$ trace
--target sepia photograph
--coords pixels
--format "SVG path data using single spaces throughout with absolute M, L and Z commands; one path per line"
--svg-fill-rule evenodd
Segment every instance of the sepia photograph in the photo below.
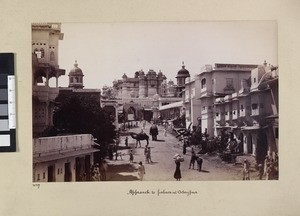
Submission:
M 150 22 L 88 23 L 44 22 L 31 24 L 32 71 L 32 162 L 33 182 L 79 182 L 136 181 L 262 181 L 279 179 L 279 115 L 278 104 L 279 97 L 278 82 L 279 78 L 277 21 L 238 21 L 202 22 Z

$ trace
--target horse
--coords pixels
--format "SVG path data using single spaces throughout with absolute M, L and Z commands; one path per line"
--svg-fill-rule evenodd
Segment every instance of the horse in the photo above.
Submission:
M 141 147 L 141 143 L 140 140 L 146 140 L 147 142 L 146 148 L 149 144 L 149 136 L 147 134 L 143 133 L 138 133 L 140 134 L 134 133 L 132 133 L 134 132 L 130 133 L 130 136 L 134 139 L 136 140 L 136 149 L 138 145 L 138 142 L 140 147 Z

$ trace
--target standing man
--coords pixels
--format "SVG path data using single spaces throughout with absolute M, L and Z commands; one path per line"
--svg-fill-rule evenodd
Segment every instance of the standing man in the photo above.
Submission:
M 129 155 L 130 159 L 130 163 L 133 163 L 134 158 L 132 149 L 131 148 Z
M 101 160 L 100 169 L 100 178 L 102 181 L 106 181 L 107 179 L 107 175 L 108 165 L 104 159 L 102 162 Z
M 145 168 L 143 164 L 142 165 L 142 161 L 139 162 L 138 171 L 138 175 L 140 179 L 140 181 L 142 181 L 144 177 L 145 173 Z
M 247 159 L 245 159 L 243 165 L 243 180 L 250 180 L 250 172 L 249 174 L 250 170 L 250 164 Z
M 197 160 L 197 162 L 198 168 L 197 166 L 199 173 L 202 169 L 202 166 L 203 160 L 199 155 L 196 160 Z
M 191 169 L 191 165 L 192 166 L 194 170 L 194 165 L 197 158 L 197 157 L 194 151 L 192 151 L 191 159 L 190 162 L 189 169 Z
M 146 154 L 147 161 L 148 163 L 152 163 L 151 154 L 151 150 L 149 146 Z
M 150 135 L 152 135 L 152 139 L 153 141 L 157 141 L 158 129 L 156 125 L 154 123 L 150 128 Z

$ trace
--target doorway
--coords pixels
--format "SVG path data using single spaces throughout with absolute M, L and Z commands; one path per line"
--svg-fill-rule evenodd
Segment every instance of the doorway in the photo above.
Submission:
M 247 138 L 247 152 L 248 154 L 252 154 L 253 152 L 252 136 L 250 133 Z
M 50 165 L 49 167 L 48 165 L 48 182 L 54 182 L 55 180 L 55 166 L 54 165 Z
M 71 168 L 70 162 L 66 163 L 65 164 L 65 171 L 64 180 L 65 182 L 69 182 L 72 181 L 72 177 Z

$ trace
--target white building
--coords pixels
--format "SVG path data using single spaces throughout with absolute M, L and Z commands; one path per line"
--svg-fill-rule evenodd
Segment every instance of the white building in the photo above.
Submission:
M 93 163 L 94 159 L 93 153 L 100 151 L 97 149 L 93 148 L 94 142 L 92 135 L 88 134 L 82 134 L 78 135 L 62 136 L 36 138 L 33 142 L 33 182 L 69 182 L 82 181 L 91 177 L 90 168 Z

